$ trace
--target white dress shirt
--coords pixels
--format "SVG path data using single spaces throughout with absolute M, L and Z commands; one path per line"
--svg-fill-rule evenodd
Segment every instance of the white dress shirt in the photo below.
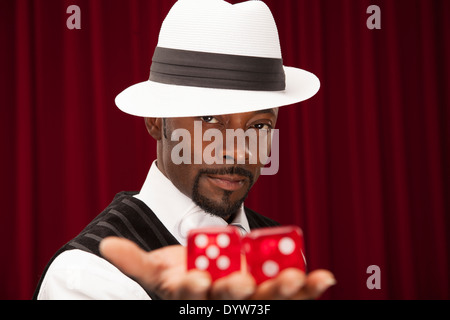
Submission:
M 74 249 L 63 252 L 52 262 L 44 278 L 37 299 L 150 299 L 145 290 L 133 280 L 125 275 L 109 262 L 93 254 L 78 249 Z M 168 178 L 164 176 L 158 168 L 155 160 L 152 164 L 146 179 L 139 194 L 134 197 L 145 203 L 155 214 L 168 230 L 182 245 L 186 245 L 186 239 L 188 231 L 194 228 L 205 226 L 225 226 L 229 224 L 221 218 L 210 215 L 197 206 L 191 199 L 179 191 Z M 231 224 L 239 224 L 248 233 L 250 228 L 242 205 Z

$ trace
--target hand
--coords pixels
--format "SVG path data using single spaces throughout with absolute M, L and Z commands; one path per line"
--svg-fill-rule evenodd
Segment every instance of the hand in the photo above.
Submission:
M 103 256 L 125 274 L 133 278 L 141 285 L 147 289 L 156 293 L 163 299 L 190 299 L 194 300 L 211 299 L 316 299 L 329 287 L 335 284 L 335 280 L 331 272 L 324 270 L 316 270 L 307 274 L 297 269 L 291 268 L 284 270 L 275 278 L 268 280 L 257 286 L 252 276 L 246 272 L 236 272 L 212 282 L 208 272 L 193 270 L 186 270 L 186 248 L 180 245 L 169 246 L 149 252 L 142 250 L 134 243 L 125 239 L 111 237 L 103 240 L 100 244 L 100 251 Z

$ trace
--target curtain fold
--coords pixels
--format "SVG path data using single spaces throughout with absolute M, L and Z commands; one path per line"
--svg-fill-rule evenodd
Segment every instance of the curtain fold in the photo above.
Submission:
M 280 131 L 280 168 L 277 175 L 260 177 L 246 201 L 247 206 L 284 224 L 297 224 L 304 230 L 308 269 L 327 268 L 334 272 L 339 283 L 323 296 L 332 299 L 446 299 L 450 298 L 450 110 L 450 62 L 450 0 L 266 0 L 278 25 L 284 64 L 305 69 L 316 74 L 321 81 L 321 89 L 315 97 L 298 105 L 280 108 L 278 124 Z M 56 250 L 73 237 L 108 204 L 116 193 L 125 190 L 139 190 L 156 155 L 156 144 L 145 130 L 144 120 L 121 113 L 114 105 L 114 97 L 129 85 L 148 79 L 151 59 L 162 21 L 175 1 L 145 0 L 2 0 L 0 4 L 0 88 L 1 198 L 4 205 L 1 215 L 0 244 L 2 251 L 0 299 L 29 299 L 45 265 Z M 68 5 L 78 5 L 81 11 L 81 29 L 69 30 L 66 25 Z M 381 30 L 369 30 L 366 25 L 369 5 L 378 5 L 381 11 Z M 381 289 L 369 289 L 367 268 L 372 265 L 380 266 Z

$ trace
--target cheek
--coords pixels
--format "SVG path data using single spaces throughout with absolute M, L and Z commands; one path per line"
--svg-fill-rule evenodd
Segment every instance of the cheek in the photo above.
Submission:
M 269 157 L 270 157 L 272 146 L 272 138 L 271 133 L 261 133 L 258 137 L 258 163 L 263 166 L 267 163 Z
M 171 162 L 168 164 L 166 172 L 168 177 L 175 186 L 184 194 L 189 197 L 191 197 L 193 185 L 194 185 L 196 174 L 193 166 L 184 164 L 176 165 Z
M 262 169 L 263 165 L 258 165 L 253 171 L 252 169 L 253 176 L 253 180 L 251 188 L 254 184 L 255 184 L 259 177 L 261 172 L 261 167 Z

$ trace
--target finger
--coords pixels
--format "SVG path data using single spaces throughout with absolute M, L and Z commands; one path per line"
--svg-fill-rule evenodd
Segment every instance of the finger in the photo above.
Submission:
M 252 297 L 252 299 L 267 300 L 281 300 L 290 299 L 294 296 L 300 291 L 303 286 L 305 282 L 305 273 L 299 269 L 293 268 L 289 268 L 284 270 L 275 278 L 267 280 L 259 285 L 255 293 Z
M 164 250 L 158 250 L 147 252 L 141 249 L 138 245 L 131 241 L 126 239 L 114 237 L 108 237 L 101 241 L 99 249 L 101 254 L 121 271 L 125 274 L 134 279 L 148 290 L 153 291 L 165 299 L 170 299 L 177 294 L 178 286 L 183 278 L 184 272 L 184 266 L 176 261 L 171 263 L 176 266 L 170 265 L 170 257 L 175 257 L 182 260 L 185 253 L 181 246 L 175 246 L 165 247 Z
M 219 279 L 214 282 L 212 287 L 211 292 L 210 298 L 216 300 L 242 300 L 247 299 L 254 294 L 256 286 L 255 282 L 252 276 L 247 273 L 239 272 L 235 272 L 227 276 Z
M 316 299 L 322 295 L 329 287 L 335 285 L 336 281 L 333 274 L 327 270 L 319 269 L 309 273 L 305 281 L 304 285 L 301 289 L 293 298 L 296 299 Z
M 195 270 L 193 270 L 186 273 L 186 274 L 180 282 L 173 297 L 174 299 L 183 300 L 204 300 L 208 299 L 210 291 L 211 283 L 211 277 L 207 272 Z

